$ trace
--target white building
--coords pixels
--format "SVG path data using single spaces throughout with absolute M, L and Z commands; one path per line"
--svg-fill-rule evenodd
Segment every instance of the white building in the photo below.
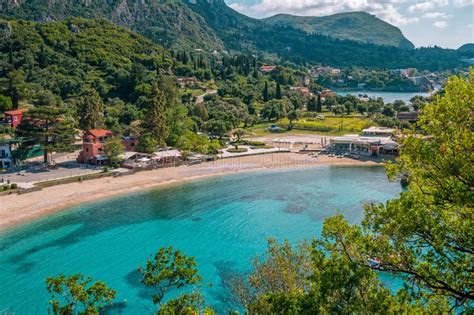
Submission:
M 331 139 L 330 142 L 331 148 L 335 150 L 341 150 L 368 156 L 377 155 L 394 154 L 398 152 L 398 143 L 392 139 L 395 130 L 390 128 L 378 127 L 371 127 L 362 131 L 362 135 L 347 135 Z
M 0 168 L 5 169 L 10 167 L 13 166 L 13 162 L 12 157 L 10 144 L 7 142 L 0 142 Z

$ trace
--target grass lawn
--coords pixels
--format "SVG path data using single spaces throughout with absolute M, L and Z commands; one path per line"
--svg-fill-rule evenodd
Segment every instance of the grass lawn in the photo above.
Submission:
M 188 94 L 186 93 L 191 93 L 193 97 L 196 97 L 206 93 L 206 92 L 199 88 L 193 89 L 188 88 L 186 89 L 181 90 L 181 95 Z
M 302 118 L 298 121 L 294 123 L 294 127 L 292 131 L 283 130 L 281 133 L 292 134 L 311 134 L 334 135 L 341 135 L 351 133 L 360 133 L 365 128 L 369 127 L 375 123 L 372 120 L 366 117 L 359 117 L 355 116 L 342 118 L 331 116 L 333 117 L 328 117 L 324 120 L 308 120 L 308 118 Z M 263 136 L 271 133 L 265 129 L 271 124 L 275 124 L 284 129 L 287 128 L 289 122 L 287 118 L 279 120 L 278 122 L 267 123 L 269 122 L 257 124 L 252 128 L 252 132 L 259 136 Z

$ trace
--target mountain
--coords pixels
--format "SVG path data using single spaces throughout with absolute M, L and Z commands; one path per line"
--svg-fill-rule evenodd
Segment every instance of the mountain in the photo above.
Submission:
M 182 1 L 162 0 L 68 0 L 0 0 L 0 16 L 44 22 L 59 20 L 69 17 L 98 18 L 105 18 L 117 24 L 135 31 L 165 46 L 172 47 L 179 47 L 210 48 L 223 49 L 223 44 L 212 29 L 208 27 L 206 21 L 199 15 L 195 13 Z
M 271 25 L 290 26 L 302 30 L 308 33 L 318 34 L 345 40 L 351 40 L 370 44 L 394 46 L 400 48 L 413 49 L 414 45 L 409 40 L 405 38 L 400 29 L 366 12 L 351 12 L 347 13 L 342 13 L 328 16 L 316 17 L 307 17 L 282 14 L 271 17 L 263 20 Z
M 458 51 L 463 52 L 474 52 L 474 43 L 468 43 L 466 44 L 465 44 L 458 48 Z
M 313 64 L 317 63 L 340 67 L 358 66 L 372 68 L 401 68 L 412 67 L 431 70 L 450 69 L 461 65 L 457 51 L 434 48 L 414 49 L 398 30 L 368 14 L 356 13 L 355 16 L 361 32 L 366 34 L 363 41 L 354 41 L 357 32 L 348 28 L 344 31 L 344 18 L 330 18 L 338 21 L 334 37 L 330 33 L 320 34 L 316 32 L 309 32 L 294 24 L 277 23 L 251 18 L 241 14 L 226 5 L 223 0 L 40 0 L 0 0 L 1 17 L 47 22 L 71 17 L 104 18 L 135 31 L 164 46 L 179 50 L 187 50 L 198 48 L 208 50 L 228 51 L 247 54 L 256 54 L 266 59 L 281 63 Z M 387 40 L 386 36 L 398 37 L 399 45 L 383 45 L 365 42 Z M 384 29 L 382 31 L 369 30 L 371 27 Z M 364 24 L 364 15 L 369 22 Z

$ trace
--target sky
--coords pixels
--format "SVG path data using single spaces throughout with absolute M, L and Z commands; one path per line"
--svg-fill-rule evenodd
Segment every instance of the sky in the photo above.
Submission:
M 446 48 L 457 48 L 466 43 L 474 43 L 474 0 L 226 0 L 227 4 L 236 10 L 251 17 L 262 18 L 281 13 L 306 16 L 323 16 L 342 12 L 359 11 L 368 12 L 400 28 L 405 36 L 417 46 L 440 46 Z

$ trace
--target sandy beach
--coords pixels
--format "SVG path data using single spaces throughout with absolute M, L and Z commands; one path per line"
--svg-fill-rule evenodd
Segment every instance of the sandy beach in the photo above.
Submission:
M 322 166 L 372 166 L 381 164 L 371 161 L 359 161 L 350 159 L 322 156 L 315 158 L 304 154 L 288 153 L 264 155 L 225 159 L 196 165 L 161 169 L 136 173 L 132 175 L 117 177 L 108 177 L 100 179 L 49 187 L 42 190 L 22 195 L 13 194 L 0 197 L 0 230 L 22 224 L 48 215 L 58 211 L 85 203 L 156 188 L 216 176 L 246 172 L 261 171 L 268 169 L 296 168 Z

